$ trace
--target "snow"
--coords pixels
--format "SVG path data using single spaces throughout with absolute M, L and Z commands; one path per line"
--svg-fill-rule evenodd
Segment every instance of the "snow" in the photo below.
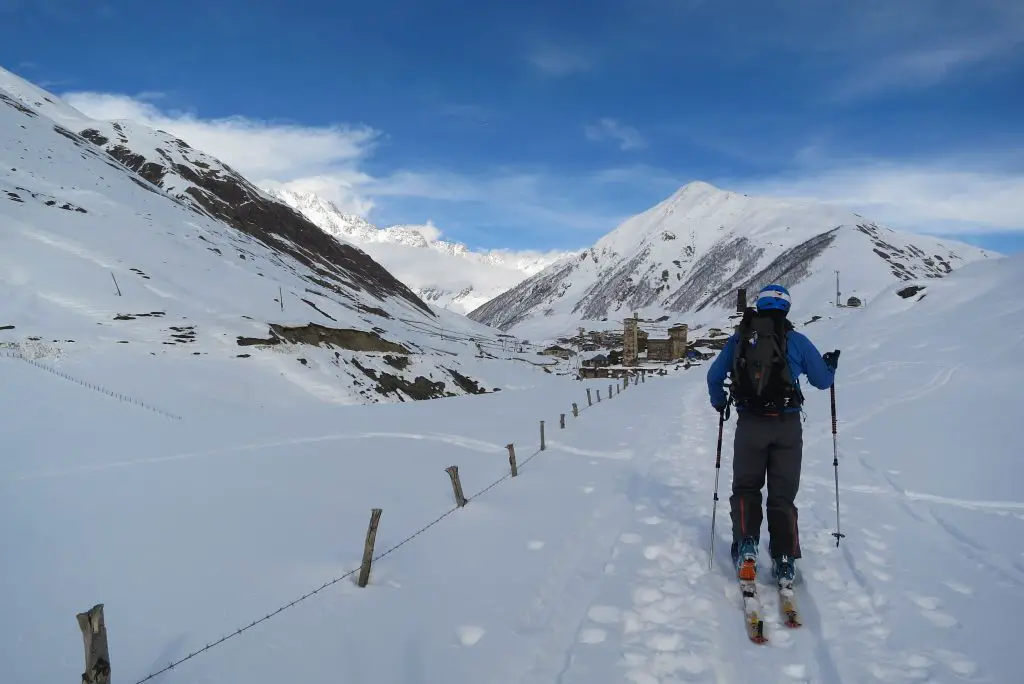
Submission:
M 851 212 L 827 205 L 742 195 L 694 181 L 654 207 L 627 220 L 585 252 L 561 259 L 468 315 L 472 318 L 534 341 L 575 334 L 578 325 L 591 329 L 622 330 L 622 319 L 636 314 L 652 321 L 665 315 L 694 329 L 709 324 L 734 309 L 736 288 L 746 287 L 751 300 L 758 289 L 770 282 L 782 282 L 794 295 L 794 316 L 810 316 L 835 305 L 836 271 L 840 272 L 841 304 L 854 295 L 870 307 L 870 297 L 897 280 L 940 277 L 968 263 L 998 255 L 960 242 L 892 230 Z
M 844 538 L 837 549 L 829 393 L 808 390 L 800 512 L 802 545 L 797 592 L 806 626 L 789 632 L 774 614 L 775 598 L 765 583 L 768 646 L 753 646 L 744 636 L 737 588 L 728 571 L 728 506 L 733 420 L 726 424 L 714 568 L 708 570 L 717 416 L 707 405 L 704 365 L 648 379 L 572 416 L 571 401 L 585 405 L 585 387 L 605 389 L 611 380 L 577 382 L 544 373 L 526 373 L 520 389 L 481 396 L 391 405 L 334 407 L 299 391 L 277 401 L 242 366 L 223 363 L 218 382 L 202 385 L 205 374 L 184 358 L 126 368 L 104 354 L 42 362 L 183 417 L 179 421 L 74 383 L 16 358 L 0 358 L 5 456 L 0 471 L 0 539 L 4 539 L 6 619 L 0 627 L 0 653 L 8 682 L 71 681 L 80 675 L 83 655 L 73 614 L 104 602 L 115 682 L 137 681 L 327 584 L 322 590 L 149 681 L 161 682 L 373 681 L 378 682 L 742 682 L 752 677 L 771 682 L 1016 682 L 1018 665 L 1006 637 L 1023 605 L 1024 559 L 1019 543 L 1024 517 L 1016 424 L 1020 404 L 1024 260 L 1016 256 L 966 266 L 906 299 L 891 285 L 875 295 L 869 308 L 840 310 L 802 329 L 820 349 L 842 348 L 837 384 L 840 500 Z M 378 558 L 366 589 L 342 577 L 358 568 L 370 508 L 383 508 L 376 544 Z M 455 509 L 445 467 L 458 464 L 469 505 Z M 516 444 L 520 476 L 508 478 L 508 442 Z M 538 452 L 538 420 L 546 420 L 547 451 Z
M 293 207 L 329 234 L 358 246 L 411 287 L 425 300 L 439 307 L 464 314 L 486 303 L 557 260 L 577 253 L 561 251 L 472 250 L 464 244 L 441 239 L 441 231 L 431 223 L 420 226 L 397 225 L 379 228 L 362 217 L 342 212 L 331 202 L 313 193 L 280 187 L 265 189 L 268 193 Z

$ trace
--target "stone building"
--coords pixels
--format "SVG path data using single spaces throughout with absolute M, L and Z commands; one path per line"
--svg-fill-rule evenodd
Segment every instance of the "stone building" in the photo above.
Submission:
M 569 349 L 557 345 L 553 345 L 540 352 L 538 352 L 540 355 L 553 356 L 564 359 L 568 359 L 575 355 L 575 352 Z
M 668 329 L 669 338 L 654 339 L 648 338 L 646 344 L 647 360 L 669 362 L 684 359 L 687 344 L 688 326 L 684 324 L 678 324 Z

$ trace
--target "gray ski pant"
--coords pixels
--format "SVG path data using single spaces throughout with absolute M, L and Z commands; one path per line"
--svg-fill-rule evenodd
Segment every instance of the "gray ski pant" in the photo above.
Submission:
M 762 521 L 762 491 L 767 479 L 767 497 L 766 508 L 769 538 L 769 553 L 773 559 L 785 554 L 795 558 L 801 558 L 798 527 L 798 512 L 794 500 L 799 489 L 802 455 L 802 427 L 799 412 L 786 413 L 774 416 L 760 416 L 737 410 L 737 425 L 734 442 L 732 494 L 730 500 L 734 545 L 746 536 L 759 540 Z

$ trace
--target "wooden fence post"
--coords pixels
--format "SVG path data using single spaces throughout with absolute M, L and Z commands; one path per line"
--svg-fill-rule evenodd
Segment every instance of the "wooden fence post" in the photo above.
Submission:
M 77 614 L 77 620 L 82 633 L 84 643 L 86 667 L 82 675 L 82 684 L 110 684 L 111 678 L 111 669 L 107 636 L 103 612 L 103 604 L 97 604 L 87 612 Z
M 608 394 L 609 398 L 612 398 L 614 396 L 613 391 L 613 386 L 614 385 L 610 384 L 608 390 Z
M 546 449 L 545 436 L 545 421 L 541 420 L 540 423 L 540 450 L 542 451 Z
M 586 392 L 587 396 L 588 406 L 590 406 L 593 404 L 591 396 L 591 389 L 587 388 Z
M 457 465 L 452 465 L 445 469 L 450 477 L 456 503 L 458 507 L 464 507 L 468 502 L 463 493 Z
M 564 429 L 565 427 L 565 414 L 563 413 L 561 414 L 560 415 L 560 429 Z
M 572 408 L 574 417 L 578 417 L 579 413 L 578 407 L 576 403 L 575 402 L 572 404 Z
M 600 403 L 601 401 L 601 393 L 600 389 L 597 389 L 596 391 L 597 403 Z
M 368 583 L 374 551 L 375 540 L 379 522 L 383 510 L 379 508 L 373 508 L 371 511 L 371 516 L 365 540 L 364 549 L 358 583 L 358 587 L 366 587 Z
M 515 452 L 514 448 L 514 444 L 510 443 L 506 445 L 509 453 L 509 459 L 511 471 L 511 476 L 515 478 L 518 474 Z

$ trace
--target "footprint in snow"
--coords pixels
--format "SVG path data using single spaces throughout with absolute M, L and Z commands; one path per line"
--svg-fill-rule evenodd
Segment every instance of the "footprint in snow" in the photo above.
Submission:
M 978 665 L 962 654 L 956 652 L 943 649 L 935 650 L 934 656 L 943 662 L 947 667 L 960 676 L 967 677 L 976 674 L 978 670 Z
M 907 596 L 921 609 L 922 615 L 938 627 L 949 628 L 956 626 L 958 622 L 956 618 L 938 609 L 941 605 L 940 598 L 910 594 Z
M 482 638 L 486 631 L 482 627 L 476 626 L 462 626 L 457 631 L 460 642 L 463 646 L 473 646 Z
M 596 644 L 604 642 L 606 638 L 606 634 L 605 630 L 598 628 L 586 628 L 581 631 L 579 635 L 579 642 L 586 644 Z
M 619 622 L 621 618 L 621 611 L 617 608 L 613 606 L 603 605 L 594 605 L 588 611 L 587 615 L 590 620 L 599 624 L 614 624 Z
M 638 544 L 642 542 L 642 538 L 641 535 L 634 533 L 624 533 L 619 538 L 622 543 L 629 544 Z
M 885 582 L 891 581 L 891 575 L 885 572 L 875 569 L 871 569 L 870 572 L 874 577 L 880 581 Z
M 801 664 L 792 664 L 784 666 L 783 671 L 786 676 L 798 680 L 806 682 L 807 681 L 807 669 L 805 665 Z
M 587 494 L 592 493 L 595 491 L 595 487 L 589 485 L 587 486 L 582 487 L 582 491 Z
M 683 641 L 682 636 L 676 633 L 659 633 L 653 635 L 647 639 L 646 644 L 650 650 L 658 652 L 671 652 L 679 650 L 683 645 Z
M 951 589 L 961 594 L 968 595 L 972 595 L 975 590 L 970 587 L 957 582 L 951 581 L 944 581 L 943 583 Z
M 651 587 L 640 587 L 634 593 L 634 602 L 640 605 L 647 605 L 659 601 L 664 598 L 662 592 L 655 588 Z
M 877 555 L 870 552 L 865 551 L 864 556 L 868 561 L 876 565 L 885 566 L 887 563 L 885 559 Z
M 527 543 L 527 547 L 531 550 L 539 550 L 545 547 L 545 541 L 534 540 Z
M 888 550 L 888 545 L 876 538 L 871 536 L 865 536 L 864 540 L 867 545 L 878 551 L 884 551 Z

